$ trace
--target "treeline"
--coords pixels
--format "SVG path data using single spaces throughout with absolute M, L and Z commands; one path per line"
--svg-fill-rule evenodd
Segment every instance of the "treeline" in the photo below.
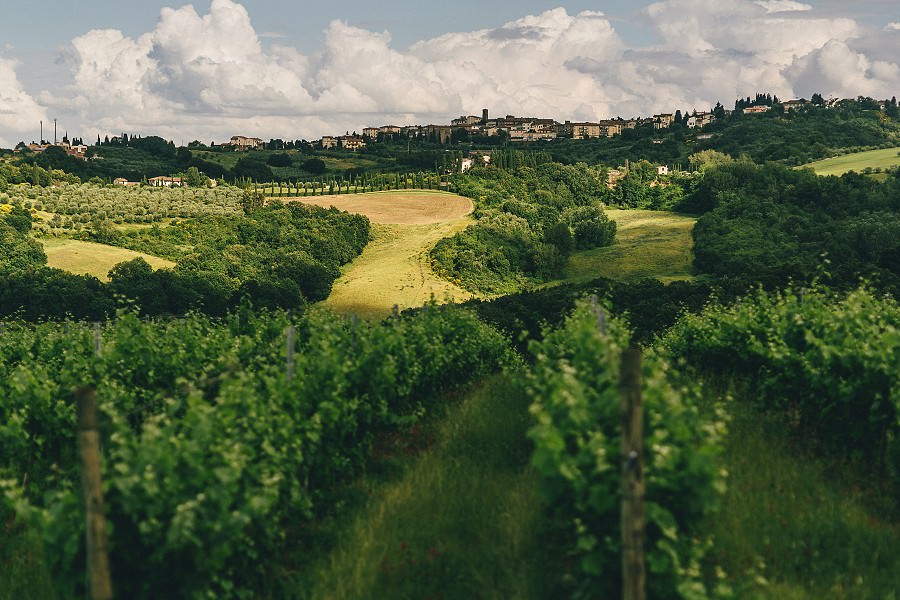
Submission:
M 892 101 L 884 111 L 870 97 L 842 101 L 832 106 L 812 103 L 786 112 L 783 105 L 761 95 L 755 99 L 738 100 L 737 107 L 771 105 L 771 110 L 760 114 L 744 114 L 740 109 L 726 115 L 724 109 L 720 110 L 717 120 L 701 129 L 689 129 L 685 123 L 677 123 L 666 129 L 657 130 L 648 124 L 625 130 L 615 137 L 583 140 L 559 139 L 542 146 L 558 162 L 569 164 L 584 162 L 591 164 L 623 165 L 627 161 L 645 159 L 657 164 L 688 167 L 690 155 L 706 150 L 716 150 L 736 157 L 746 155 L 756 162 L 774 161 L 793 166 L 832 156 L 850 148 L 874 148 L 900 145 L 900 113 Z
M 123 232 L 102 224 L 90 232 L 91 239 L 168 258 L 176 262 L 175 268 L 154 270 L 141 258 L 118 264 L 110 272 L 109 284 L 90 276 L 81 276 L 46 267 L 46 257 L 40 243 L 29 237 L 31 213 L 18 206 L 0 221 L 0 314 L 18 314 L 30 319 L 73 317 L 91 319 L 106 318 L 125 299 L 135 303 L 144 315 L 178 315 L 194 309 L 220 316 L 248 299 L 256 306 L 294 308 L 326 298 L 340 273 L 339 267 L 358 255 L 369 241 L 369 220 L 362 216 L 313 206 L 276 204 L 271 206 L 249 206 L 245 215 L 214 216 L 177 222 L 169 226 Z
M 441 240 L 430 252 L 433 267 L 437 273 L 470 290 L 489 293 L 515 292 L 526 282 L 552 279 L 561 273 L 571 252 L 576 249 L 586 249 L 612 244 L 615 234 L 615 223 L 608 220 L 599 202 L 609 196 L 602 171 L 582 164 L 571 166 L 545 162 L 536 168 L 524 166 L 515 169 L 474 167 L 469 173 L 452 176 L 450 180 L 454 191 L 474 200 L 476 223 L 455 236 Z
M 900 170 L 892 170 L 884 181 L 854 173 L 848 173 L 840 177 L 819 177 L 809 170 L 794 170 L 772 164 L 758 165 L 746 160 L 724 162 L 708 169 L 696 189 L 684 200 L 684 209 L 702 214 L 694 229 L 695 269 L 715 278 L 725 286 L 741 289 L 760 283 L 769 288 L 777 288 L 791 281 L 807 281 L 816 273 L 829 280 L 832 286 L 843 289 L 855 286 L 863 276 L 879 289 L 896 294 L 900 291 Z

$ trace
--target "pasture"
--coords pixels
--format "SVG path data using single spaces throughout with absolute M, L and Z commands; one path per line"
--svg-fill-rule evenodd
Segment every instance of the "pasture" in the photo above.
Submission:
M 812 168 L 820 176 L 832 175 L 841 175 L 850 171 L 862 172 L 867 168 L 875 169 L 879 168 L 884 169 L 900 166 L 900 147 L 889 148 L 860 152 L 830 158 L 806 164 L 801 168 Z
M 139 252 L 92 242 L 61 238 L 42 238 L 38 240 L 43 244 L 48 260 L 48 266 L 77 274 L 92 275 L 103 281 L 108 281 L 108 273 L 111 268 L 120 262 L 129 261 L 139 257 L 144 259 L 155 269 L 175 266 L 173 262 L 150 255 Z
M 432 273 L 427 252 L 441 239 L 465 229 L 473 220 L 468 216 L 473 208 L 471 200 L 445 192 L 412 190 L 404 191 L 378 192 L 354 195 L 319 196 L 283 200 L 300 202 L 335 208 L 367 216 L 372 222 L 372 240 L 359 257 L 344 267 L 342 276 L 335 282 L 330 296 L 322 304 L 341 312 L 352 312 L 366 318 L 379 318 L 388 315 L 395 304 L 401 309 L 419 306 L 433 298 L 438 301 L 471 299 L 472 294 Z
M 666 212 L 638 210 L 606 209 L 607 216 L 617 223 L 616 241 L 612 246 L 577 252 L 571 256 L 566 273 L 566 281 L 582 281 L 602 277 L 628 282 L 646 278 L 656 278 L 664 282 L 692 279 L 692 230 L 695 222 L 694 218 Z
M 326 207 L 334 207 L 340 210 L 367 216 L 372 223 L 383 224 L 421 225 L 443 223 L 460 219 L 471 213 L 474 207 L 471 200 L 451 193 L 421 190 L 375 192 L 360 194 L 312 196 L 308 197 L 284 198 L 287 202 L 296 201 Z

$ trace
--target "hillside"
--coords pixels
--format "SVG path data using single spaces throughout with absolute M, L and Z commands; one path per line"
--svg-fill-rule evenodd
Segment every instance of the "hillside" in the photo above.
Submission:
M 142 258 L 155 269 L 173 267 L 174 262 L 143 253 L 93 242 L 62 238 L 42 238 L 40 241 L 47 256 L 47 266 L 57 268 L 75 274 L 91 275 L 103 281 L 109 281 L 108 272 L 117 264 L 138 258 Z
M 396 191 L 336 196 L 319 196 L 295 199 L 307 203 L 336 208 L 368 217 L 373 224 L 372 239 L 361 255 L 344 267 L 324 305 L 342 312 L 351 312 L 367 317 L 382 317 L 390 313 L 395 304 L 401 309 L 419 306 L 433 298 L 439 301 L 468 299 L 472 294 L 433 273 L 427 254 L 437 241 L 461 231 L 471 223 L 472 201 L 450 193 L 419 191 Z
M 605 210 L 608 218 L 617 224 L 615 243 L 611 246 L 576 252 L 570 258 L 565 273 L 565 281 L 577 282 L 602 277 L 628 282 L 646 278 L 654 278 L 664 282 L 693 279 L 692 258 L 693 240 L 691 234 L 696 218 L 661 211 L 610 209 Z
M 852 153 L 809 163 L 802 165 L 802 168 L 811 168 L 819 175 L 841 175 L 850 171 L 855 171 L 860 173 L 878 169 L 882 170 L 900 166 L 900 147 L 888 148 Z

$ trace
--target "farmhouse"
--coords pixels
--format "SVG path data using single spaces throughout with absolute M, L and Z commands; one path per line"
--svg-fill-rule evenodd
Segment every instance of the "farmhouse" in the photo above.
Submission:
M 323 136 L 320 141 L 321 149 L 327 149 L 336 148 L 338 145 L 338 141 L 336 137 L 330 136 Z
M 175 177 L 158 176 L 148 179 L 148 184 L 152 186 L 159 187 L 182 187 L 182 179 Z
M 242 136 L 232 136 L 230 140 L 230 146 L 236 151 L 243 151 L 261 149 L 264 147 L 264 143 L 262 139 Z
M 761 114 L 769 111 L 771 107 L 763 105 L 761 106 L 752 106 L 744 108 L 743 111 L 744 114 Z

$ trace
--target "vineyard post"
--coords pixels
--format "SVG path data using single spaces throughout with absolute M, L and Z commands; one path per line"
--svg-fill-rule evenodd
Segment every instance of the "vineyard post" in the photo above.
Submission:
M 644 557 L 644 503 L 645 485 L 643 469 L 643 427 L 641 385 L 642 358 L 640 349 L 631 347 L 622 352 L 620 376 L 620 406 L 623 428 L 621 440 L 622 474 L 621 538 L 622 552 L 623 600 L 644 600 L 646 584 Z
M 86 542 L 87 564 L 90 596 L 91 600 L 110 600 L 113 596 L 107 547 L 105 514 L 102 493 L 99 441 L 96 411 L 96 392 L 93 387 L 87 386 L 76 391 L 78 432 L 78 444 L 82 467 L 82 488 L 86 519 Z
M 289 325 L 286 330 L 286 377 L 288 381 L 291 381 L 293 377 L 294 365 L 295 338 L 295 329 L 293 325 Z

